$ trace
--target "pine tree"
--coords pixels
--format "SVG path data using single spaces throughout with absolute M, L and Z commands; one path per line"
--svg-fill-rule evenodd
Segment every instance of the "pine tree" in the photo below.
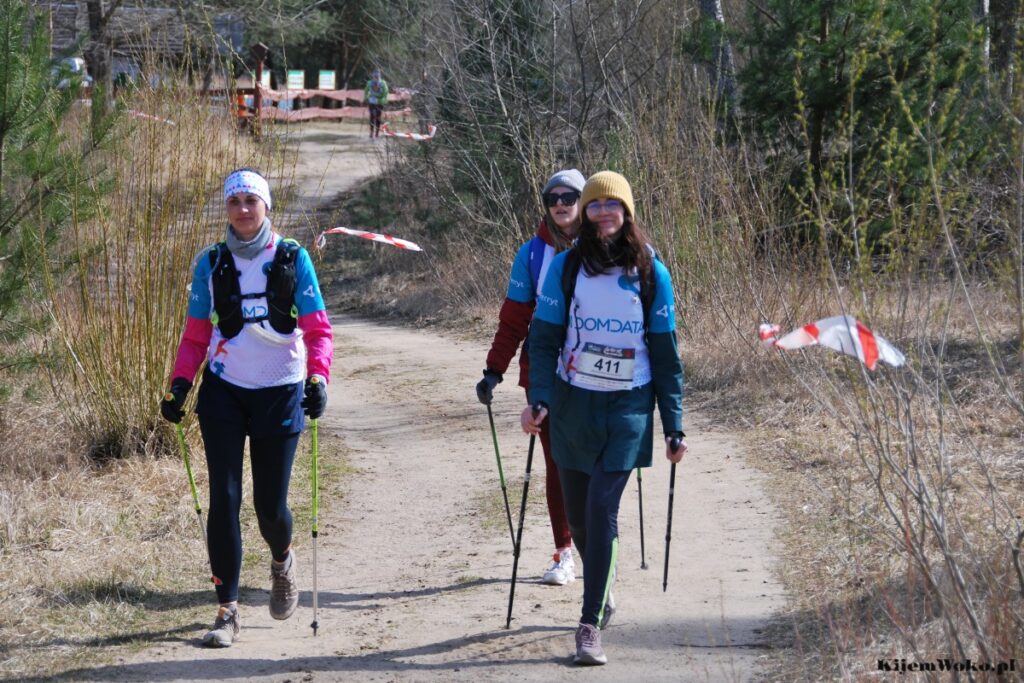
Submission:
M 76 119 L 75 104 L 80 96 L 81 84 L 58 68 L 50 57 L 45 21 L 33 15 L 24 0 L 0 0 L 0 341 L 12 342 L 41 327 L 33 305 L 40 296 L 42 279 L 54 261 L 51 254 L 64 229 L 75 219 L 83 220 L 95 211 L 102 186 L 90 172 L 86 163 L 100 141 L 89 132 L 84 133 L 85 143 L 71 142 L 70 130 L 81 122 L 88 132 L 89 125 Z

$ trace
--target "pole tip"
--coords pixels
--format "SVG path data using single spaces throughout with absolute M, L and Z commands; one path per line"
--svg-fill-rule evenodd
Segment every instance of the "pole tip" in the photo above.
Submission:
M 318 621 L 314 621 L 311 625 L 313 632 L 314 637 L 316 637 L 318 632 Z

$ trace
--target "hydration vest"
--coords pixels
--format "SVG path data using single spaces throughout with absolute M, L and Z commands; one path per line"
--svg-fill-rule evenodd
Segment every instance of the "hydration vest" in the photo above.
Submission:
M 297 280 L 296 271 L 296 259 L 300 246 L 294 239 L 282 239 L 278 244 L 267 276 L 265 292 L 241 294 L 239 276 L 233 257 L 225 242 L 221 242 L 210 249 L 209 257 L 212 270 L 211 279 L 213 292 L 214 310 L 211 320 L 226 340 L 238 335 L 245 323 L 258 323 L 268 319 L 274 331 L 283 334 L 291 334 L 296 326 L 298 311 L 294 301 Z M 264 297 L 267 301 L 268 315 L 247 317 L 243 315 L 242 302 L 247 299 L 258 299 Z

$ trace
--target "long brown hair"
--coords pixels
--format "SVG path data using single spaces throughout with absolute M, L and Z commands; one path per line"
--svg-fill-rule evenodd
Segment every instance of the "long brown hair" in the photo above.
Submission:
M 609 242 L 602 241 L 597 235 L 596 228 L 584 212 L 575 249 L 588 276 L 592 276 L 605 273 L 610 267 L 621 266 L 628 273 L 634 266 L 643 281 L 650 281 L 652 269 L 652 257 L 646 245 L 649 241 L 645 233 L 636 221 L 627 214 L 621 229 Z
M 554 241 L 555 252 L 558 253 L 571 247 L 575 237 L 568 236 L 555 222 L 551 217 L 549 209 L 545 209 L 544 215 L 542 219 Z M 582 208 L 575 221 L 576 235 L 579 234 L 581 224 Z

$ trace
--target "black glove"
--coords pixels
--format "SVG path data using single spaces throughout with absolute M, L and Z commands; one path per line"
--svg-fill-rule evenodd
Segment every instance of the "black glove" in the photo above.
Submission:
M 317 419 L 322 415 L 325 409 L 327 401 L 326 383 L 324 379 L 316 375 L 308 378 L 305 383 L 304 396 L 301 405 L 306 415 L 312 419 Z
M 479 401 L 484 404 L 490 404 L 493 398 L 493 389 L 497 384 L 502 382 L 503 378 L 502 374 L 487 367 L 483 372 L 483 379 L 478 382 L 476 386 L 476 392 Z
M 172 381 L 170 389 L 161 402 L 161 413 L 164 418 L 170 422 L 177 424 L 181 421 L 185 414 L 183 406 L 187 396 L 192 387 L 192 383 L 188 380 L 182 377 L 177 377 Z

